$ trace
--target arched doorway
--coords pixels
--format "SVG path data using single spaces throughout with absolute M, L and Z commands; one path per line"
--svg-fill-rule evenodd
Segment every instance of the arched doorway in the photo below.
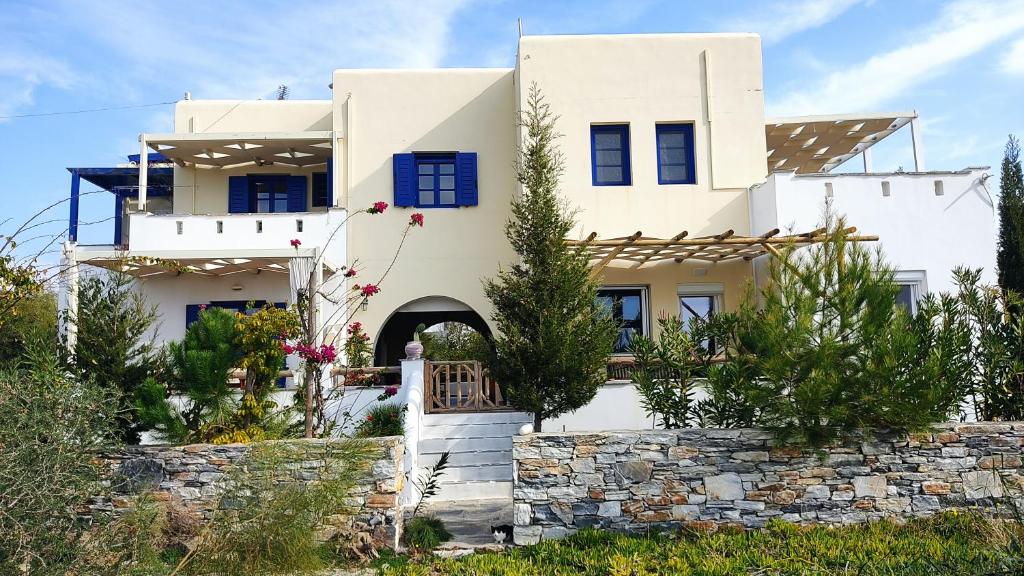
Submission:
M 404 347 L 412 339 L 417 327 L 421 324 L 427 327 L 450 322 L 466 325 L 484 336 L 489 342 L 493 337 L 485 320 L 469 306 L 452 298 L 440 296 L 434 296 L 417 299 L 404 305 L 394 312 L 381 329 L 375 348 L 375 366 L 396 366 L 405 356 Z

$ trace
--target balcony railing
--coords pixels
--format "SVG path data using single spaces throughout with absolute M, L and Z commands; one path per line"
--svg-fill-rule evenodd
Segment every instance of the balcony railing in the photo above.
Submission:
M 339 211 L 327 212 L 207 215 L 167 214 L 162 215 L 139 213 L 129 215 L 129 233 L 126 239 L 128 248 L 133 251 L 166 250 L 172 242 L 175 250 L 252 250 L 288 248 L 290 239 L 300 239 L 305 247 L 325 246 L 333 231 L 340 225 L 344 214 Z M 335 240 L 340 239 L 340 232 L 335 235 Z
M 454 361 L 436 362 L 426 361 L 424 369 L 426 400 L 425 407 L 427 413 L 500 411 L 511 409 L 501 391 L 500 385 L 489 377 L 479 361 Z

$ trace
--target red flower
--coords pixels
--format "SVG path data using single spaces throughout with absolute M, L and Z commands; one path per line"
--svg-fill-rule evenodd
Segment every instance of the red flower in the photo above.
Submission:
M 200 304 L 199 306 L 199 310 L 201 311 L 205 311 L 207 308 L 207 304 Z
M 361 322 L 356 321 L 358 322 L 354 322 L 350 325 L 348 329 L 348 333 L 351 334 L 360 331 L 362 327 Z
M 289 242 L 293 248 L 298 248 L 301 244 L 301 240 L 299 239 L 293 239 Z
M 372 296 L 380 292 L 379 286 L 372 284 L 367 284 L 361 288 L 361 292 L 364 297 Z
M 413 213 L 411 216 L 410 225 L 417 225 L 422 227 L 424 222 L 424 217 L 422 213 Z
M 388 203 L 381 201 L 377 201 L 369 208 L 366 211 L 371 214 L 376 214 L 383 213 L 388 207 Z
M 367 421 L 372 421 L 373 419 L 373 418 L 372 414 L 368 414 L 366 418 Z
M 345 271 L 344 276 L 344 277 L 349 278 L 356 276 L 357 272 L 355 268 L 350 268 Z
M 398 394 L 398 387 L 394 386 L 389 386 L 385 388 L 384 393 L 387 397 L 392 397 Z

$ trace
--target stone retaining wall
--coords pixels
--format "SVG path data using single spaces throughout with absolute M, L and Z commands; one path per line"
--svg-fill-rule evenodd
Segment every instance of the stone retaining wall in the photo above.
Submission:
M 994 507 L 1007 491 L 1018 491 L 1024 483 L 1021 448 L 1024 438 L 1024 423 L 978 423 L 937 425 L 934 432 L 900 437 L 882 434 L 851 447 L 809 450 L 792 447 L 774 447 L 771 433 L 754 429 L 688 429 L 664 431 L 535 434 L 513 438 L 513 457 L 517 466 L 514 494 L 515 542 L 520 545 L 563 536 L 585 526 L 627 531 L 671 528 L 686 524 L 706 529 L 725 522 L 750 528 L 761 527 L 772 517 L 800 523 L 856 523 L 888 516 L 925 516 L 947 508 Z
M 147 491 L 157 498 L 184 507 L 202 521 L 208 520 L 220 504 L 221 484 L 226 475 L 244 465 L 252 445 L 241 444 L 221 445 L 196 444 L 181 446 L 144 445 L 128 447 L 119 452 L 103 454 L 100 458 L 110 471 L 109 485 L 113 488 L 114 496 L 109 499 L 100 499 L 92 506 L 92 510 L 119 513 L 129 508 L 137 495 Z M 337 517 L 336 528 L 355 527 L 372 532 L 375 538 L 392 547 L 400 536 L 402 516 L 398 497 L 405 484 L 403 464 L 404 446 L 402 436 L 368 439 L 380 451 L 374 456 L 369 469 L 352 494 L 351 505 L 355 515 Z M 331 450 L 340 440 L 281 440 L 288 450 L 288 459 L 280 465 L 291 473 L 283 475 L 291 481 L 307 483 L 319 480 L 325 462 L 331 462 Z

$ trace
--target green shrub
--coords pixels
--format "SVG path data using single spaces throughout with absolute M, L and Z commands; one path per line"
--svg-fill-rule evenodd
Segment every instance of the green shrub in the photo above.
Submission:
M 363 419 L 356 427 L 356 437 L 363 438 L 395 436 L 403 436 L 406 406 L 393 403 L 382 403 L 373 406 L 369 409 Z
M 567 538 L 495 554 L 476 554 L 457 560 L 424 559 L 404 565 L 383 566 L 382 575 L 417 575 L 444 574 L 462 576 L 486 574 L 523 575 L 546 574 L 572 576 L 682 574 L 725 576 L 757 574 L 772 575 L 926 576 L 992 573 L 1004 565 L 1005 556 L 998 545 L 989 540 L 991 525 L 979 517 L 967 514 L 948 514 L 925 520 L 914 520 L 902 525 L 887 521 L 851 526 L 825 526 L 803 527 L 772 520 L 766 529 L 751 531 L 722 530 L 716 533 L 686 533 L 647 536 L 621 534 L 587 529 Z
M 223 576 L 301 572 L 321 569 L 327 565 L 327 552 L 318 538 L 318 533 L 325 528 L 330 517 L 350 512 L 350 499 L 353 487 L 366 472 L 376 447 L 362 440 L 340 441 L 322 444 L 323 453 L 316 457 L 307 451 L 313 444 L 301 442 L 263 442 L 253 444 L 247 459 L 225 479 L 224 490 L 216 513 L 201 533 L 194 547 L 182 560 L 179 566 L 185 574 L 215 574 Z M 288 462 L 318 460 L 319 481 L 308 483 L 294 481 L 296 472 Z
M 404 525 L 403 537 L 407 545 L 414 548 L 427 550 L 432 549 L 449 540 L 452 536 L 447 530 L 442 520 L 436 517 L 424 516 L 415 516 Z
M 101 481 L 102 470 L 94 461 L 96 451 L 111 447 L 119 432 L 115 410 L 118 404 L 116 388 L 96 386 L 89 382 L 78 382 L 66 372 L 50 346 L 37 350 L 30 348 L 21 366 L 0 370 L 0 574 L 63 574 L 79 564 L 83 553 L 81 544 L 86 528 L 77 514 L 95 498 L 107 492 Z

